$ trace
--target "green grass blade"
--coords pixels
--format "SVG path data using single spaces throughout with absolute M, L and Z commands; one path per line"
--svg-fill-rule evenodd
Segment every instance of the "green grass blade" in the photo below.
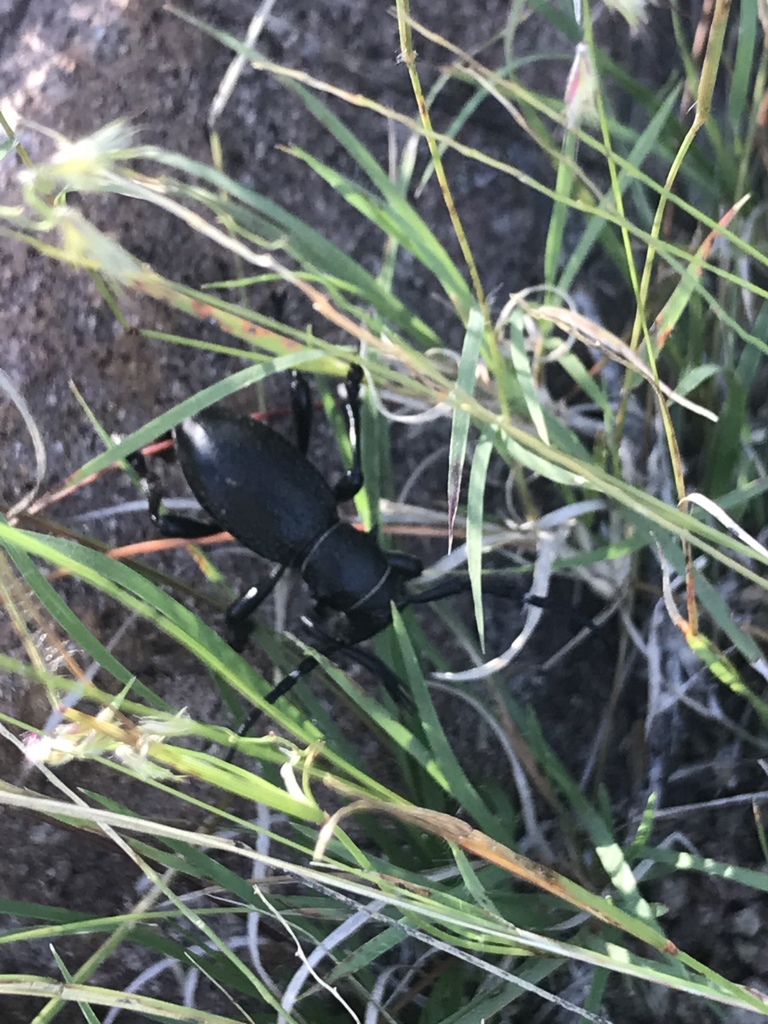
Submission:
M 168 709 L 168 705 L 137 680 L 93 634 L 60 596 L 34 563 L 25 549 L 14 542 L 16 533 L 0 515 L 0 542 L 6 550 L 28 585 L 52 619 L 58 624 L 77 646 L 85 652 L 124 687 L 131 686 L 146 700 L 155 706 Z
M 499 823 L 479 792 L 468 779 L 454 752 L 436 713 L 423 677 L 414 649 L 399 612 L 394 610 L 393 624 L 406 672 L 417 707 L 418 716 L 422 724 L 425 738 L 433 757 L 444 774 L 448 784 L 447 792 L 461 803 L 470 817 L 477 821 L 482 828 L 497 831 Z
M 482 433 L 475 447 L 472 460 L 468 490 L 467 515 L 467 546 L 468 568 L 475 613 L 475 619 L 481 650 L 485 652 L 485 639 L 482 585 L 482 560 L 484 533 L 484 500 L 488 468 L 494 445 L 491 433 L 486 429 Z
M 467 309 L 474 298 L 467 287 L 464 277 L 446 250 L 416 211 L 399 192 L 390 189 L 388 194 L 381 198 L 372 194 L 351 180 L 300 149 L 293 148 L 289 151 L 299 158 L 341 195 L 343 199 L 372 223 L 379 227 L 386 236 L 394 239 L 404 248 L 415 256 L 435 277 L 452 301 L 458 301 L 462 309 Z
M 471 416 L 469 410 L 459 402 L 454 407 L 449 449 L 447 489 L 448 505 L 448 550 L 452 547 L 454 526 L 458 508 Z M 457 386 L 467 395 L 471 397 L 474 392 L 477 366 L 480 356 L 485 324 L 482 311 L 475 306 L 470 312 L 462 348 L 457 381 Z
M 171 410 L 158 416 L 105 452 L 86 463 L 72 478 L 78 480 L 106 468 L 140 449 L 171 429 L 188 416 L 193 416 L 209 406 L 241 390 L 266 379 L 276 373 L 305 366 L 315 360 L 324 358 L 326 354 L 316 349 L 301 349 L 273 359 L 266 360 L 235 373 L 201 391 L 177 405 Z

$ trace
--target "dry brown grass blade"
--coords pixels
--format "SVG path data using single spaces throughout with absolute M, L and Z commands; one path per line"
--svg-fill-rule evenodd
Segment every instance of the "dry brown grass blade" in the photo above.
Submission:
M 419 807 L 393 804 L 366 799 L 358 799 L 331 816 L 321 830 L 315 849 L 315 859 L 321 859 L 336 828 L 346 816 L 363 811 L 386 813 L 419 829 L 433 834 L 490 864 L 494 864 L 523 881 L 560 898 L 572 906 L 608 924 L 635 936 L 661 952 L 675 954 L 678 948 L 657 929 L 633 917 L 559 873 L 522 855 L 465 822 L 448 814 Z

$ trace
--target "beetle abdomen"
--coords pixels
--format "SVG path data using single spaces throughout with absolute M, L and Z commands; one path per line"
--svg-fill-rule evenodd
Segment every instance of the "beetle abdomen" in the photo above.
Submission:
M 176 443 L 179 461 L 190 488 L 202 507 L 222 529 L 228 530 L 243 544 L 270 561 L 291 565 L 301 562 L 317 538 L 339 519 L 333 492 L 322 476 L 294 446 L 263 424 L 216 409 L 210 409 L 182 422 L 176 430 Z

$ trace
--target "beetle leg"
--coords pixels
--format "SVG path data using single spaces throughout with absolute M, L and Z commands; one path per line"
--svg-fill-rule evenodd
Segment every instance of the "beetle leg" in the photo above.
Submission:
M 291 401 L 296 438 L 297 448 L 302 455 L 307 455 L 311 431 L 313 411 L 312 400 L 309 385 L 305 377 L 298 370 L 292 370 L 291 375 Z
M 339 479 L 333 488 L 337 504 L 349 500 L 360 491 L 363 485 L 363 477 L 361 461 L 360 430 L 361 423 L 360 406 L 360 388 L 363 377 L 362 368 L 357 364 L 352 364 L 347 375 L 345 387 L 346 394 L 344 406 L 346 415 L 349 435 L 352 446 L 353 460 L 352 465 Z
M 308 674 L 319 664 L 317 657 L 313 655 L 308 655 L 301 661 L 297 667 L 270 690 L 265 699 L 268 703 L 272 704 L 292 689 L 299 679 Z M 335 651 L 329 651 L 328 654 L 335 653 Z
M 162 536 L 174 538 L 199 539 L 222 532 L 222 528 L 216 523 L 203 521 L 171 512 L 161 512 L 160 508 L 162 500 L 158 480 L 150 470 L 144 457 L 140 452 L 134 452 L 126 459 L 141 479 L 143 489 L 148 501 L 149 516 Z
M 318 660 L 314 655 L 309 655 L 302 660 L 297 667 L 270 690 L 265 699 L 268 703 L 273 704 L 281 697 L 291 690 L 299 679 L 313 670 L 318 664 Z M 254 706 L 245 720 L 237 730 L 237 737 L 244 737 L 251 731 L 262 714 L 262 709 Z M 236 748 L 232 747 L 226 760 L 231 760 L 234 756 Z
M 266 599 L 272 592 L 288 567 L 284 565 L 276 565 L 272 569 L 264 583 L 251 586 L 236 600 L 228 608 L 225 615 L 227 628 L 230 635 L 230 644 L 236 651 L 242 651 L 246 644 L 251 630 L 250 618 L 253 613 Z
M 450 596 L 468 591 L 472 588 L 467 575 L 446 575 L 432 585 L 421 591 L 409 593 L 397 601 L 397 608 L 401 609 L 416 604 L 424 604 Z
M 326 657 L 333 657 L 342 652 L 379 677 L 394 700 L 398 702 L 405 692 L 402 682 L 392 670 L 375 654 L 359 649 L 358 645 L 380 631 L 380 627 L 372 630 L 368 617 L 357 622 L 351 617 L 347 618 L 347 634 L 335 636 L 325 628 L 321 621 L 331 610 L 321 601 L 315 604 L 316 618 L 302 617 L 303 623 L 317 639 L 313 639 L 313 645 L 320 654 Z M 290 689 L 298 679 L 307 674 L 319 663 L 315 656 L 308 656 L 287 676 L 271 690 L 266 699 L 272 704 Z
M 386 555 L 388 563 L 392 569 L 398 573 L 403 579 L 407 580 L 414 579 L 421 575 L 423 571 L 423 562 L 418 558 L 399 551 L 387 551 Z
M 410 697 L 403 681 L 379 656 L 372 652 L 353 646 L 343 647 L 341 652 L 354 661 L 380 680 L 389 695 L 396 704 L 402 705 L 411 703 Z
M 290 691 L 301 678 L 313 671 L 319 664 L 318 658 L 314 655 L 308 655 L 288 674 L 268 692 L 265 699 L 269 704 L 273 704 Z M 317 649 L 322 655 L 331 657 L 342 651 L 348 651 L 353 657 L 355 652 L 349 651 L 349 647 L 354 645 L 354 641 L 337 641 L 322 633 L 314 623 L 308 623 L 315 632 L 319 632 L 323 642 L 316 645 Z M 239 737 L 246 736 L 251 730 L 260 717 L 262 712 L 260 708 L 254 707 L 245 721 L 236 732 Z M 390 680 L 385 680 L 385 684 L 389 690 Z
M 272 704 L 289 691 L 301 677 L 312 671 L 318 664 L 317 658 L 313 656 L 306 656 L 290 674 L 285 677 L 267 694 L 265 699 L 268 703 Z M 263 713 L 261 707 L 253 707 L 245 720 L 238 729 L 236 734 L 239 738 L 247 736 Z M 232 747 L 227 756 L 226 760 L 231 762 L 236 752 L 236 747 Z
M 339 653 L 343 653 L 360 664 L 380 679 L 393 701 L 399 704 L 410 703 L 409 696 L 400 677 L 394 672 L 377 656 L 367 651 L 359 650 L 354 641 L 343 643 L 326 636 L 326 643 L 317 645 L 317 650 L 325 656 L 334 656 Z M 318 658 L 313 655 L 308 655 L 287 675 L 268 692 L 265 699 L 268 703 L 272 704 L 289 692 L 298 681 L 317 667 L 319 663 Z M 237 731 L 237 737 L 244 737 L 250 732 L 262 714 L 261 709 L 255 706 Z M 235 756 L 233 747 L 229 757 Z M 311 627 L 317 631 L 317 627 L 313 623 Z
M 268 703 L 273 704 L 292 689 L 297 682 L 316 668 L 319 662 L 315 655 L 308 655 L 288 674 L 268 692 L 265 699 Z M 347 651 L 362 639 L 362 637 L 350 637 L 343 639 L 336 639 L 327 633 L 314 621 L 304 617 L 304 622 L 318 638 L 318 642 L 313 645 L 322 656 L 332 657 L 341 651 Z M 244 736 L 248 734 L 262 713 L 260 708 L 253 708 L 247 719 L 238 729 L 237 736 Z M 316 604 L 316 610 L 322 614 L 322 607 Z M 279 567 L 277 571 L 281 572 L 283 567 Z
M 370 637 L 369 629 L 359 630 L 344 639 L 335 639 L 327 633 L 314 621 L 305 618 L 304 621 L 311 631 L 317 634 L 320 642 L 315 645 L 318 652 L 326 657 L 333 657 L 340 652 L 345 654 L 379 677 L 385 688 L 396 703 L 408 705 L 411 701 L 401 679 L 375 654 L 357 648 L 357 644 Z M 268 703 L 272 704 L 289 692 L 299 680 L 314 670 L 320 664 L 316 655 L 307 655 L 297 666 L 269 691 L 265 698 Z M 262 713 L 260 708 L 254 707 L 237 732 L 237 737 L 244 737 L 252 730 Z M 226 760 L 232 760 L 236 751 L 232 747 Z M 318 605 L 316 610 L 322 612 L 322 607 Z
M 359 649 L 354 645 L 331 643 L 317 648 L 326 656 L 343 654 L 355 661 L 380 679 L 392 699 L 397 703 L 403 703 L 407 698 L 407 692 L 401 679 L 383 660 L 373 653 Z M 297 667 L 283 679 L 267 694 L 266 699 L 270 704 L 274 703 L 292 689 L 299 679 L 308 674 L 318 665 L 318 659 L 310 654 L 301 661 Z M 243 726 L 237 735 L 245 735 L 251 726 L 247 727 Z
M 470 577 L 465 573 L 448 573 L 423 590 L 409 593 L 396 603 L 399 609 L 415 604 L 424 604 L 450 596 L 471 591 Z M 490 574 L 483 577 L 482 587 L 485 593 L 511 599 L 521 599 L 542 608 L 553 607 L 548 597 L 530 595 L 522 596 L 520 592 L 519 578 L 507 576 L 497 576 Z

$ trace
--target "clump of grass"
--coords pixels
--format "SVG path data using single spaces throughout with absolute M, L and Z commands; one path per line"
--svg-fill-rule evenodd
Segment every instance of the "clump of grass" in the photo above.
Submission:
M 3 668 L 59 694 L 74 688 L 95 706 L 87 713 L 69 707 L 32 750 L 42 772 L 69 759 L 99 757 L 146 786 L 194 808 L 200 829 L 172 827 L 93 795 L 88 803 L 62 785 L 58 799 L 3 789 L 0 801 L 106 835 L 141 869 L 151 885 L 130 914 L 104 920 L 32 905 L 5 907 L 30 923 L 0 938 L 3 945 L 76 933 L 106 935 L 97 951 L 71 975 L 0 977 L 0 992 L 48 999 L 38 1020 L 52 1020 L 67 1002 L 107 1008 L 175 1020 L 241 1020 L 240 1004 L 280 1020 L 423 1019 L 447 1022 L 514 1019 L 521 999 L 540 999 L 598 1021 L 610 977 L 621 976 L 766 1015 L 763 999 L 677 948 L 640 886 L 647 872 L 701 871 L 765 891 L 762 872 L 673 851 L 654 832 L 657 799 L 664 794 L 659 761 L 650 763 L 651 793 L 639 828 L 601 796 L 588 798 L 505 683 L 509 666 L 538 624 L 543 610 L 533 603 L 504 657 L 489 659 L 483 651 L 485 560 L 525 541 L 534 594 L 544 595 L 554 573 L 586 581 L 603 600 L 646 665 L 648 749 L 656 722 L 677 702 L 712 715 L 753 758 L 765 751 L 768 708 L 755 681 L 766 674 L 761 648 L 732 605 L 749 584 L 763 588 L 768 553 L 757 534 L 764 503 L 763 437 L 756 414 L 764 371 L 764 243 L 748 196 L 765 67 L 763 44 L 743 4 L 725 119 L 711 116 L 715 76 L 722 70 L 726 10 L 718 4 L 701 63 L 679 43 L 697 108 L 687 131 L 675 115 L 683 90 L 673 82 L 657 97 L 620 75 L 647 115 L 639 131 L 622 125 L 610 114 L 606 85 L 619 72 L 595 46 L 589 21 L 566 25 L 577 46 L 568 95 L 591 74 L 578 110 L 520 85 L 510 25 L 506 74 L 489 68 L 416 23 L 398 3 L 401 44 L 416 103 L 409 115 L 266 61 L 252 45 L 199 25 L 295 94 L 355 160 L 355 181 L 299 149 L 290 151 L 380 232 L 382 257 L 376 276 L 270 198 L 242 187 L 218 168 L 137 141 L 128 125 L 112 125 L 77 144 L 60 140 L 51 159 L 21 171 L 24 204 L 1 210 L 0 231 L 94 275 L 119 320 L 121 292 L 130 288 L 222 330 L 226 346 L 177 335 L 162 340 L 230 354 L 247 365 L 143 426 L 79 470 L 70 487 L 80 486 L 198 410 L 286 369 L 342 376 L 352 360 L 365 368 L 370 421 L 446 416 L 451 422 L 445 501 L 438 511 L 383 502 L 390 452 L 385 430 L 370 431 L 358 514 L 367 528 L 443 531 L 452 569 L 467 566 L 478 634 L 464 639 L 476 667 L 466 673 L 416 656 L 429 648 L 412 616 L 395 615 L 388 657 L 411 686 L 415 714 L 376 699 L 324 658 L 321 667 L 356 724 L 376 735 L 395 782 L 385 784 L 308 686 L 271 707 L 264 699 L 270 684 L 174 595 L 175 582 L 150 567 L 127 564 L 83 540 L 37 528 L 63 494 L 32 494 L 0 522 L 0 597 L 27 644 L 28 659 L 0 658 Z M 166 706 L 68 609 L 51 580 L 66 573 L 93 587 L 182 646 L 223 685 L 263 709 L 275 731 L 239 743 L 240 765 L 223 760 L 234 733 Z M 552 202 L 541 289 L 514 296 L 494 316 L 442 164 L 447 149 L 525 182 Z M 68 199 L 71 193 L 112 194 L 155 205 L 230 255 L 242 276 L 198 290 L 166 279 L 100 232 Z M 558 165 L 555 188 L 434 128 L 413 42 L 414 33 L 444 47 L 451 72 L 493 97 Z M 494 738 L 497 756 L 516 780 L 514 794 L 471 780 L 432 701 L 448 684 Z M 394 283 L 403 252 L 437 281 L 464 342 L 457 353 L 443 351 L 436 330 L 398 297 Z M 328 93 L 400 123 L 411 133 L 393 179 L 324 101 Z M 628 299 L 626 333 L 620 337 L 573 298 L 597 246 L 611 255 Z M 303 294 L 328 325 L 330 341 L 230 300 L 236 287 L 274 281 Z M 409 199 L 415 144 L 426 148 L 461 255 L 453 257 Z M 146 996 L 144 983 L 183 964 L 190 992 L 203 974 L 232 1001 L 223 1016 Z M 93 973 L 127 941 L 155 952 L 157 962 L 125 994 L 93 985 Z M 525 522 L 495 521 L 486 508 L 487 479 L 494 460 L 508 465 Z M 281 672 L 297 662 L 298 641 L 261 623 L 258 637 Z M 261 952 L 266 929 L 280 934 L 299 958 L 271 970 Z M 176 887 L 182 875 L 227 898 L 194 906 Z M 548 836 L 554 828 L 581 839 L 555 871 Z M 745 708 L 739 724 L 726 717 L 715 687 L 731 691 Z M 597 742 L 608 745 L 624 666 L 616 665 L 617 685 Z M 468 678 L 488 680 L 494 703 L 457 687 Z M 551 387 L 554 366 L 579 398 L 562 402 Z M 257 802 L 255 821 L 226 808 L 233 797 Z M 602 161 L 607 187 L 585 172 L 584 153 Z M 668 169 L 662 182 L 642 169 L 651 156 Z M 175 742 L 180 735 L 218 745 L 203 752 Z M 9 126 L 4 158 L 25 152 Z M 194 796 L 181 780 L 196 780 L 211 797 Z M 98 665 L 98 684 L 80 665 L 85 656 Z M 566 248 L 575 213 L 584 227 Z M 546 508 L 535 481 L 548 481 Z

